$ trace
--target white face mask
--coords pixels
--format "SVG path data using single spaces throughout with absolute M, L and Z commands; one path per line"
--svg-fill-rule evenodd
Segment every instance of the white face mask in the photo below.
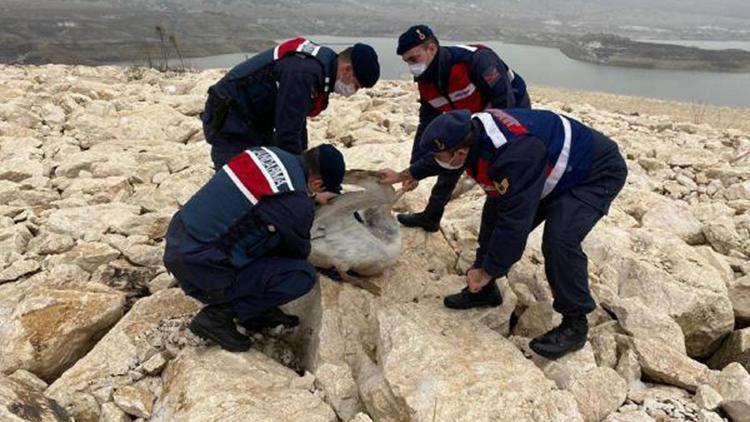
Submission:
M 426 63 L 414 63 L 416 64 L 412 64 L 408 65 L 409 70 L 414 76 L 418 77 L 426 71 L 427 67 L 428 67 Z
M 354 84 L 345 84 L 340 80 L 336 80 L 334 87 L 334 92 L 345 97 L 353 95 L 357 90 Z
M 465 163 L 455 164 L 453 163 L 453 159 L 452 158 L 450 162 L 445 162 L 441 161 L 436 158 L 434 158 L 435 162 L 442 168 L 448 170 L 457 170 L 462 168 L 464 164 Z

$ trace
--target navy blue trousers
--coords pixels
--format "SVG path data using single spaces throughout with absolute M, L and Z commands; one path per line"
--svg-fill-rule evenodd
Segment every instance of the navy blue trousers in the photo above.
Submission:
M 462 176 L 462 172 L 456 172 L 446 173 L 438 175 L 436 182 L 432 189 L 427 205 L 424 212 L 433 219 L 437 221 L 441 219 L 446 207 L 450 200 L 458 182 Z
M 553 309 L 564 315 L 579 315 L 586 314 L 594 310 L 596 306 L 589 289 L 588 274 L 588 258 L 582 248 L 581 243 L 599 220 L 608 212 L 610 205 L 624 185 L 627 175 L 627 167 L 615 143 L 605 136 L 595 131 L 593 162 L 589 177 L 581 184 L 558 196 L 541 201 L 535 218 L 534 227 L 545 222 L 542 244 L 542 250 L 545 261 L 545 274 L 554 296 Z
M 186 294 L 206 304 L 230 304 L 240 321 L 244 321 L 256 316 L 266 310 L 286 303 L 304 295 L 313 288 L 316 278 L 315 268 L 306 260 L 269 256 L 260 258 L 241 268 L 236 268 L 230 263 L 227 255 L 217 245 L 200 242 L 191 236 L 185 229 L 178 212 L 173 218 L 167 231 L 164 261 L 166 267 L 175 277 Z
M 553 309 L 564 315 L 584 315 L 596 309 L 596 304 L 590 293 L 588 278 L 588 259 L 582 248 L 581 243 L 599 220 L 608 212 L 610 205 L 624 185 L 627 175 L 627 167 L 615 143 L 596 131 L 594 136 L 598 138 L 593 152 L 594 160 L 589 177 L 577 186 L 561 194 L 543 199 L 538 205 L 533 228 L 545 222 L 542 244 L 542 250 L 545 262 L 545 274 L 554 296 Z M 497 207 L 498 201 L 488 196 L 484 206 L 480 237 L 488 237 L 494 227 L 494 218 L 498 213 Z

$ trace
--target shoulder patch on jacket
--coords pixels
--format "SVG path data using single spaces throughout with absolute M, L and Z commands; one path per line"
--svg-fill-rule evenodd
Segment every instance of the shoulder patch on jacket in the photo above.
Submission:
M 508 190 L 510 186 L 510 183 L 508 177 L 504 177 L 501 182 L 493 181 L 493 184 L 499 195 L 504 195 Z

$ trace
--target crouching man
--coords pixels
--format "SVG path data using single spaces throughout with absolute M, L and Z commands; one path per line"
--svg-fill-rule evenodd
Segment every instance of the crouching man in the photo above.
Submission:
M 473 268 L 467 272 L 467 287 L 458 293 L 444 297 L 445 307 L 460 309 L 501 305 L 502 299 L 495 280 L 506 275 L 513 264 L 521 258 L 530 232 L 541 223 L 545 222 L 542 245 L 545 262 L 545 272 L 554 297 L 553 308 L 564 316 L 561 325 L 532 340 L 530 346 L 537 354 L 554 359 L 583 347 L 587 338 L 588 327 L 586 315 L 596 307 L 589 288 L 586 256 L 580 244 L 600 218 L 607 213 L 610 205 L 625 183 L 627 167 L 614 141 L 573 119 L 547 111 L 522 109 L 490 109 L 473 115 L 465 110 L 448 112 L 436 118 L 426 129 L 421 140 L 421 147 L 432 154 L 400 173 L 387 169 L 381 172 L 381 183 L 406 183 L 451 170 L 463 169 L 478 182 L 487 195 L 482 213 L 478 248 Z
M 259 147 L 246 150 L 230 160 L 174 215 L 167 232 L 164 260 L 166 268 L 173 274 L 186 294 L 206 304 L 190 323 L 189 329 L 200 337 L 214 341 L 228 351 L 244 351 L 250 348 L 252 341 L 236 329 L 235 320 L 251 332 L 277 325 L 296 326 L 299 322 L 297 317 L 283 313 L 278 307 L 307 293 L 314 286 L 316 275 L 314 268 L 307 260 L 310 250 L 310 231 L 314 216 L 314 197 L 339 193 L 345 170 L 343 155 L 332 145 L 321 145 L 296 156 L 274 147 Z

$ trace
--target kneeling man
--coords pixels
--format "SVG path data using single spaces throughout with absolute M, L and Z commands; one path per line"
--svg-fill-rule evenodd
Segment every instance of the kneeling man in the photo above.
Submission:
M 189 328 L 198 336 L 215 341 L 223 348 L 232 351 L 244 351 L 250 348 L 252 341 L 236 329 L 235 318 L 250 332 L 281 324 L 292 327 L 298 324 L 298 317 L 284 313 L 277 307 L 307 293 L 314 285 L 316 278 L 315 269 L 307 260 L 311 248 L 310 231 L 313 221 L 316 195 L 329 197 L 340 192 L 346 166 L 342 154 L 332 145 L 321 145 L 296 156 L 276 147 L 259 147 L 246 150 L 230 160 L 174 215 L 167 232 L 164 260 L 166 268 L 176 277 L 185 293 L 206 304 L 191 322 Z

